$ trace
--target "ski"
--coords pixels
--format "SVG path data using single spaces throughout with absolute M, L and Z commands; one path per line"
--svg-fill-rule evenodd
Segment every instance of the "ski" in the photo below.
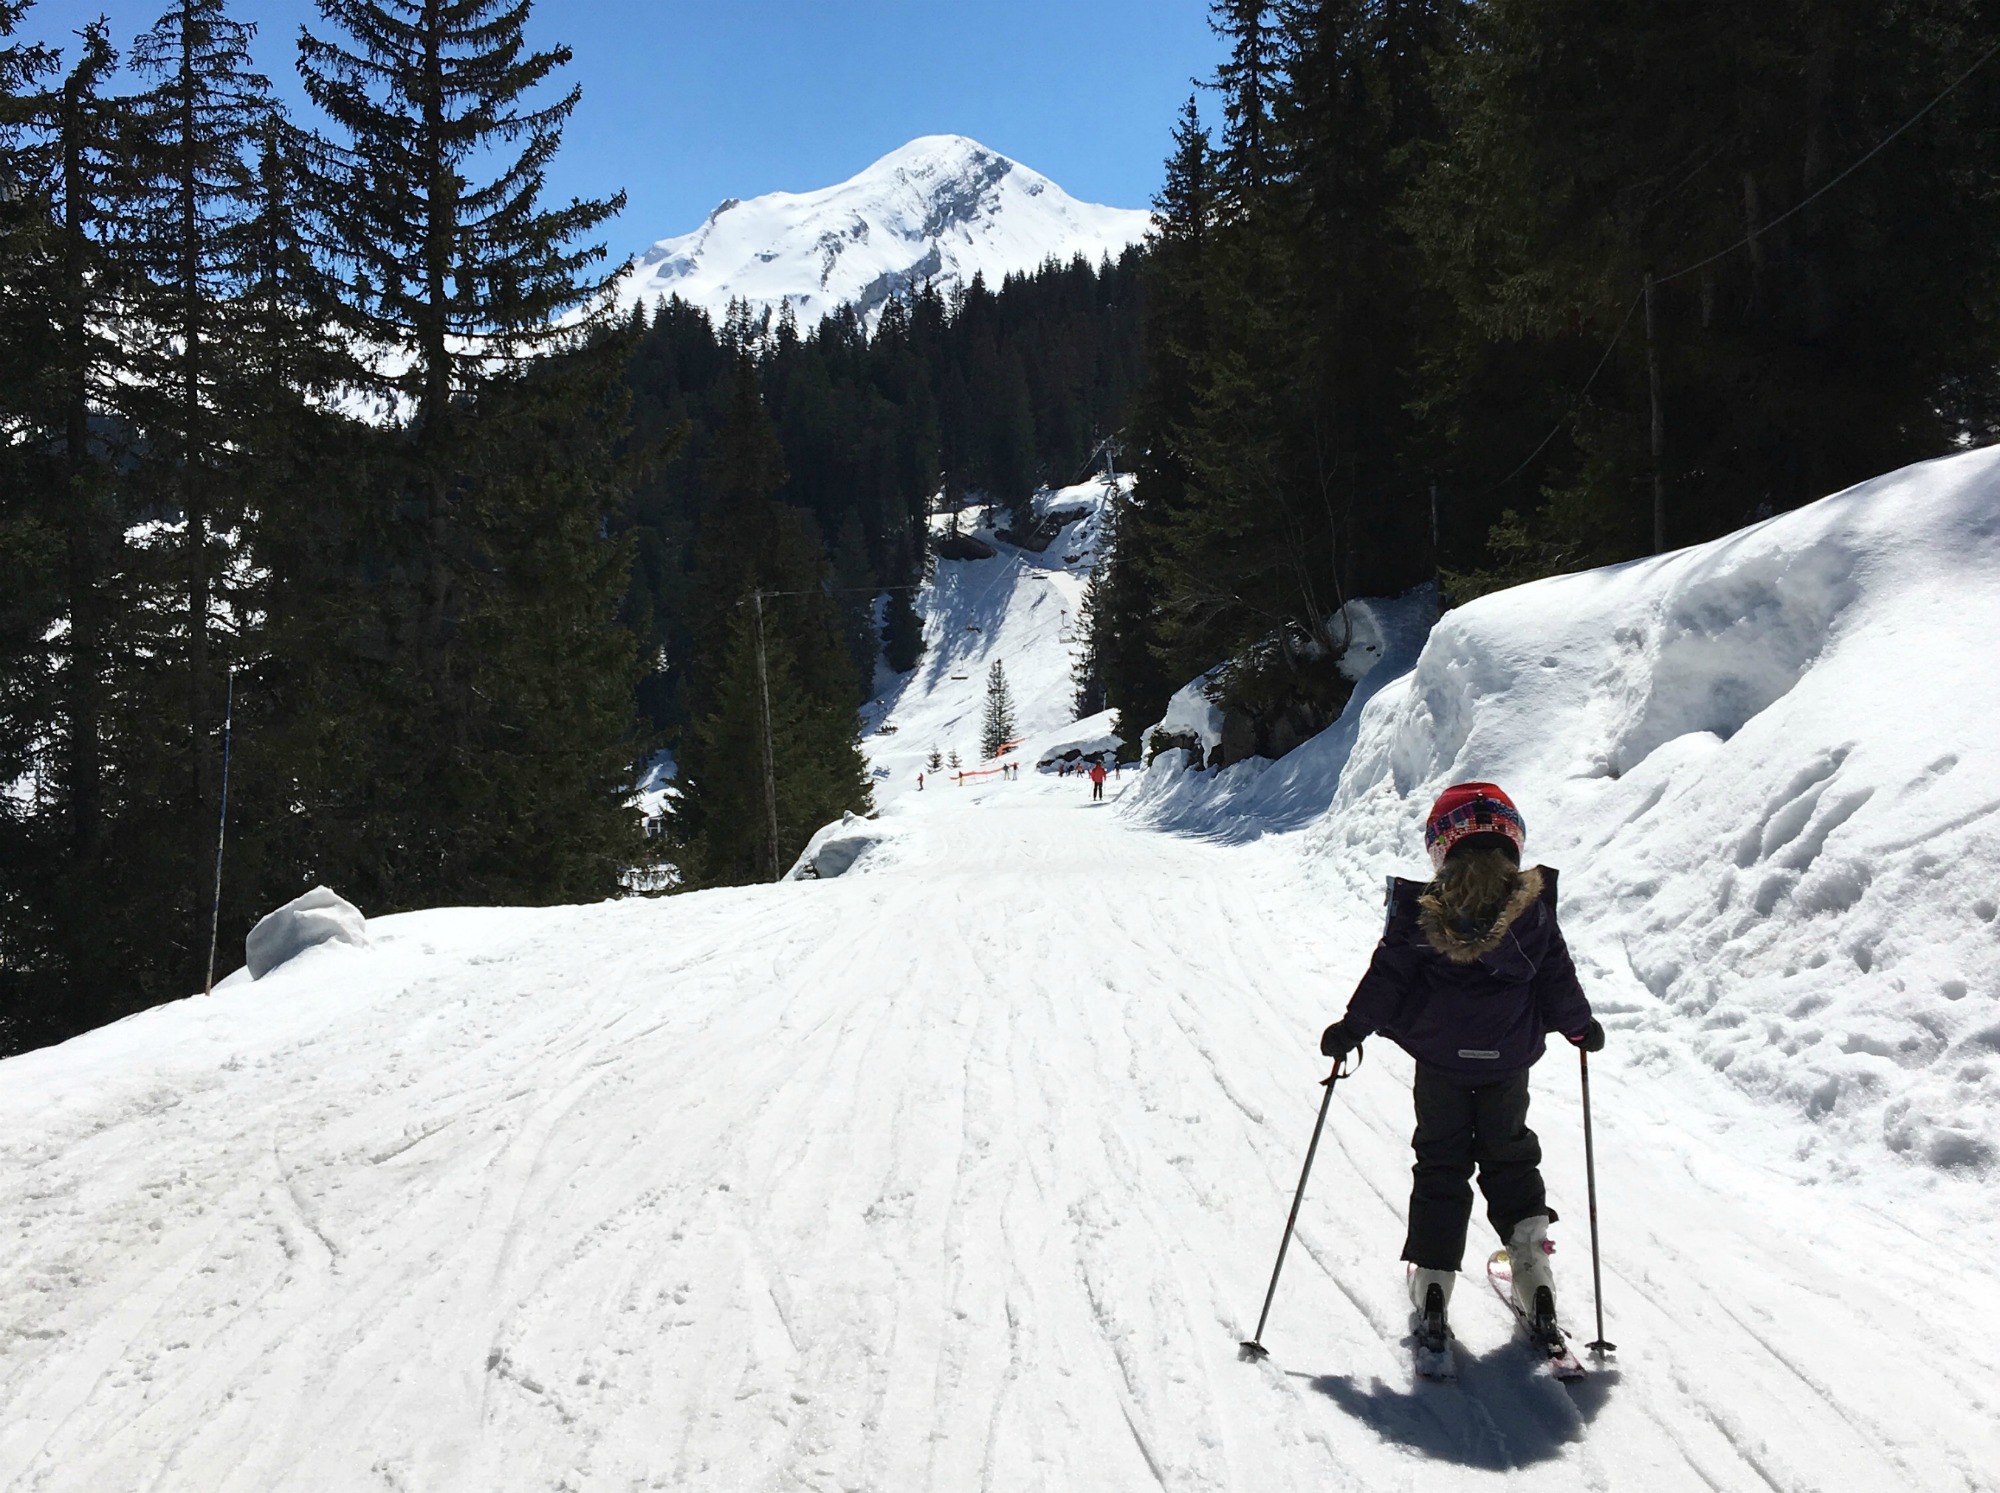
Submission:
M 1434 1317 L 1424 1310 L 1413 1310 L 1410 1319 L 1414 1371 L 1419 1378 L 1436 1382 L 1451 1382 L 1457 1380 L 1456 1361 L 1451 1348 L 1451 1336 L 1441 1302 Z M 1414 1266 L 1406 1269 L 1406 1291 L 1408 1277 L 1414 1274 Z
M 1421 1317 L 1412 1313 L 1413 1370 L 1420 1379 L 1438 1383 L 1451 1383 L 1457 1380 L 1456 1363 L 1448 1342 L 1441 1351 L 1427 1347 L 1422 1336 Z
M 1495 1251 L 1487 1263 L 1487 1277 L 1496 1294 L 1511 1312 L 1522 1334 L 1532 1348 L 1543 1357 L 1548 1373 L 1560 1381 L 1571 1382 L 1585 1378 L 1585 1368 L 1568 1346 L 1559 1327 L 1554 1329 L 1558 1346 L 1553 1349 L 1537 1335 L 1533 1323 L 1515 1300 L 1512 1288 L 1511 1262 L 1506 1250 Z

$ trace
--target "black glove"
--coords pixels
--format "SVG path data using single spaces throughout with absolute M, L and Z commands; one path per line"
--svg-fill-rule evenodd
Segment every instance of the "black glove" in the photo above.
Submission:
M 1595 1053 L 1601 1051 L 1605 1045 L 1606 1035 L 1601 1023 L 1592 1017 L 1583 1033 L 1567 1037 L 1571 1042 L 1585 1053 Z
M 1320 1048 L 1323 1055 L 1338 1062 L 1344 1059 L 1349 1052 L 1360 1044 L 1361 1038 L 1355 1035 L 1344 1018 L 1328 1026 L 1323 1033 Z

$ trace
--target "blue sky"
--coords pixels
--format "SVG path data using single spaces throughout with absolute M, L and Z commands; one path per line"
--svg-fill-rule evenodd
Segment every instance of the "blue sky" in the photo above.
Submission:
M 1041 171 L 1080 198 L 1127 207 L 1145 206 L 1158 185 L 1173 120 L 1195 76 L 1207 76 L 1218 56 L 1202 0 L 697 0 L 540 0 L 532 25 L 538 42 L 565 41 L 576 53 L 571 73 L 585 91 L 551 184 L 560 195 L 629 192 L 628 208 L 606 239 L 620 256 L 695 227 L 722 198 L 830 185 L 919 134 L 964 133 Z M 302 103 L 293 72 L 298 26 L 319 20 L 312 0 L 237 0 L 232 13 L 259 26 L 258 61 L 289 98 Z M 161 0 L 39 0 L 22 30 L 38 38 L 60 40 L 86 20 L 105 13 L 120 49 L 159 15 Z

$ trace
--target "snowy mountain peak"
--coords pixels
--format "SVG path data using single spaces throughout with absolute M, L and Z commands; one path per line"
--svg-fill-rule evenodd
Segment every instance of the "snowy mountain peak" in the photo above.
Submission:
M 818 191 L 724 200 L 693 233 L 660 241 L 635 262 L 620 289 L 626 304 L 677 295 L 721 318 L 733 298 L 774 310 L 788 302 L 804 326 L 848 303 L 871 322 L 890 297 L 929 281 L 946 295 L 981 274 L 995 287 L 1006 274 L 1031 270 L 1046 260 L 1115 255 L 1145 236 L 1150 213 L 1081 203 L 1044 176 L 961 135 L 923 136 L 890 153 L 847 181 Z

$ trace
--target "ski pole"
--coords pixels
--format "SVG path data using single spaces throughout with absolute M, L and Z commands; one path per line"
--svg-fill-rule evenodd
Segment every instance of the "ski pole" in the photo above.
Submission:
M 1588 1054 L 1579 1048 L 1583 1120 L 1586 1155 L 1587 1190 L 1592 1254 L 1593 1284 L 1596 1311 L 1597 1339 L 1587 1345 L 1595 1357 L 1616 1351 L 1616 1345 L 1605 1339 L 1596 1187 L 1588 1069 Z
M 208 958 L 205 995 L 213 995 L 214 973 L 219 937 L 219 916 L 229 796 L 230 752 L 233 729 L 233 688 L 236 669 L 233 665 L 229 671 L 223 742 L 224 748 L 220 814 L 218 822 L 218 841 L 211 927 L 211 942 Z
M 1261 1343 L 1261 1338 L 1275 1294 L 1277 1284 L 1296 1223 L 1307 1182 L 1330 1105 L 1335 1083 L 1355 1071 L 1354 1067 L 1343 1069 L 1338 1062 L 1322 1084 L 1325 1091 L 1305 1160 L 1255 1334 L 1239 1345 L 1239 1360 L 1258 1361 L 1268 1357 L 1268 1351 Z M 1359 1066 L 1360 1049 L 1357 1044 L 1355 1068 Z

